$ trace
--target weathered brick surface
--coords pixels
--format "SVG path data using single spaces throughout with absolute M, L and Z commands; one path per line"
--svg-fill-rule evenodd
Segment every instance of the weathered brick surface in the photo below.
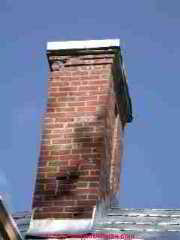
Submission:
M 48 57 L 51 69 L 49 73 L 48 101 L 46 112 L 44 118 L 44 128 L 42 136 L 41 146 L 33 202 L 33 208 L 38 208 L 35 212 L 34 218 L 84 218 L 91 217 L 93 207 L 96 203 L 97 199 L 106 198 L 118 191 L 119 185 L 120 163 L 122 154 L 123 134 L 121 119 L 118 113 L 116 103 L 114 77 L 112 73 L 112 67 L 114 63 L 115 53 L 108 50 L 100 54 L 95 51 L 90 54 L 65 55 L 51 54 Z

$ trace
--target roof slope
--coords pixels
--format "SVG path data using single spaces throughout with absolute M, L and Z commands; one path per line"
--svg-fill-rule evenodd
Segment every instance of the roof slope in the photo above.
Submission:
M 110 208 L 104 216 L 104 217 L 95 221 L 94 232 L 99 233 L 124 233 L 133 234 L 137 239 L 141 238 L 142 239 L 180 239 L 180 209 L 130 209 L 114 208 Z M 25 236 L 26 231 L 27 232 L 30 221 L 31 213 L 27 212 L 22 213 L 14 214 L 14 218 L 23 236 Z

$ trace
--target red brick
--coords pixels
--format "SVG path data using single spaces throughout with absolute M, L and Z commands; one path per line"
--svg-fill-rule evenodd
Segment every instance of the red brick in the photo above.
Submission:
M 64 200 L 66 201 L 62 200 L 56 200 L 58 201 L 54 201 L 54 205 L 57 206 L 74 206 L 76 203 L 76 201 L 72 200 L 73 201 L 69 200 Z
M 58 139 L 56 140 L 52 140 L 52 144 L 66 144 L 71 143 L 72 140 L 70 139 Z
M 88 194 L 88 199 L 98 199 L 98 195 L 97 195 L 93 194 L 95 195 L 91 194 Z
M 64 212 L 64 208 L 62 207 L 54 206 L 51 206 L 47 207 L 43 207 L 43 212 L 50 213 Z
M 54 87 L 60 87 L 69 86 L 69 82 L 65 81 L 67 82 L 62 82 L 56 81 L 58 82 L 52 82 L 51 86 Z
M 94 106 L 89 106 L 87 107 L 81 107 L 77 108 L 77 111 L 80 112 L 84 112 L 85 111 L 89 112 L 93 111 L 91 112 L 96 112 L 96 107 Z
M 67 207 L 66 206 L 65 211 L 70 212 L 78 212 L 91 211 L 93 210 L 93 207 L 87 207 L 85 210 L 84 207 Z
M 67 104 L 69 105 L 68 106 L 74 107 L 83 106 L 85 105 L 85 102 L 71 102 Z
M 79 205 L 83 205 L 87 206 L 92 205 L 96 205 L 96 200 L 84 200 L 80 201 L 79 199 L 78 204 Z
M 82 218 L 82 219 L 86 218 L 90 219 L 88 218 L 92 218 L 92 211 L 88 212 L 83 212 L 73 213 L 73 218 Z
M 80 176 L 79 179 L 83 181 L 99 181 L 99 175 L 98 177 L 96 176 L 88 176 L 90 177 L 84 176 Z
M 90 173 L 91 176 L 99 176 L 100 172 L 99 170 L 91 170 Z

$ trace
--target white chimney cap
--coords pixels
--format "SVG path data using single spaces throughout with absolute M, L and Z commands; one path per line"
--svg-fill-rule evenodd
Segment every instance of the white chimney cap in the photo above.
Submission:
M 104 40 L 94 40 L 76 41 L 65 41 L 51 42 L 47 42 L 47 50 L 51 50 L 49 51 L 56 50 L 62 50 L 79 49 L 88 49 L 101 48 L 116 47 L 120 47 L 120 39 L 106 39 Z

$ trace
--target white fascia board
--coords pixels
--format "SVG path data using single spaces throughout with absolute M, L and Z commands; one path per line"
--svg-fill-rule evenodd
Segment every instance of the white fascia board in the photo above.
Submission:
M 116 47 L 120 47 L 120 39 L 108 39 L 104 40 L 94 40 L 76 41 L 67 41 L 49 42 L 47 44 L 47 50 L 51 51 L 56 50 L 63 50 L 80 49 L 90 49 L 99 48 Z

